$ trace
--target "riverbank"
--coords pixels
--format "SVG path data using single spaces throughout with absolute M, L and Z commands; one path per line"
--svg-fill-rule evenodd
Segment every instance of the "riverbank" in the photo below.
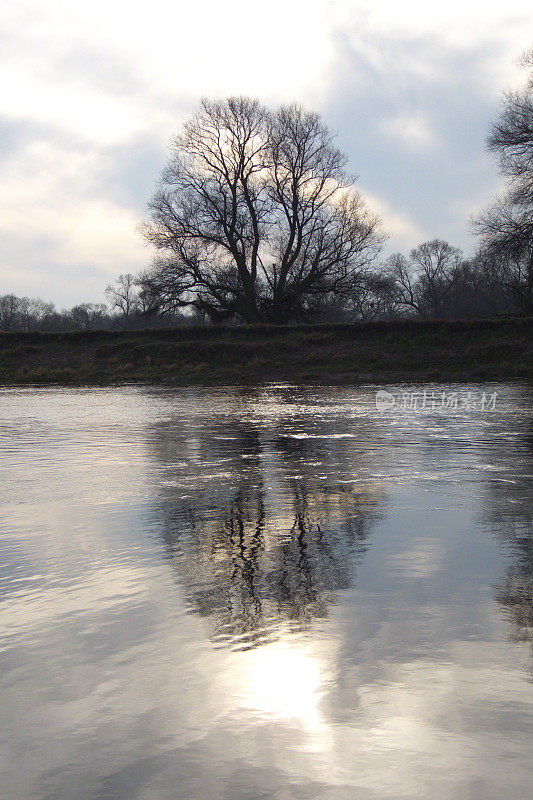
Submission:
M 507 378 L 531 378 L 533 372 L 532 319 L 509 319 L 465 321 L 423 321 L 411 320 L 355 324 L 288 326 L 196 327 L 133 331 L 90 331 L 59 333 L 18 332 L 0 334 L 0 385 L 39 384 L 105 385 L 128 382 L 143 383 L 229 383 L 280 380 L 318 382 L 351 382 L 427 380 L 497 380 Z

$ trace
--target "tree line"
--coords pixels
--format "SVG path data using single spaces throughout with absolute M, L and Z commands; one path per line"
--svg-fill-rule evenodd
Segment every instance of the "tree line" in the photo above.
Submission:
M 523 301 L 524 282 L 515 262 L 480 254 L 466 260 L 460 250 L 439 239 L 421 244 L 407 255 L 396 254 L 360 275 L 357 286 L 350 293 L 315 296 L 313 310 L 287 320 L 301 322 L 347 322 L 400 319 L 410 317 L 425 319 L 457 319 L 520 315 L 531 312 L 531 306 Z M 85 303 L 59 311 L 53 304 L 37 299 L 12 295 L 0 296 L 0 331 L 30 330 L 43 331 L 63 331 L 101 329 L 134 329 L 168 327 L 209 323 L 213 320 L 205 310 L 196 308 L 185 310 L 177 303 L 153 307 L 153 297 L 145 291 L 145 276 L 120 275 L 107 290 L 109 305 L 102 303 Z M 220 321 L 239 322 L 238 318 L 229 319 L 221 314 Z
M 426 319 L 532 314 L 533 305 L 533 49 L 522 59 L 529 76 L 523 88 L 505 94 L 502 112 L 492 127 L 486 144 L 497 157 L 509 189 L 472 222 L 480 244 L 474 256 L 466 259 L 461 250 L 439 239 L 424 242 L 405 255 L 397 253 L 384 260 L 380 257 L 385 238 L 381 220 L 371 212 L 355 187 L 356 179 L 346 171 L 347 160 L 318 116 L 293 103 L 273 111 L 247 97 L 202 101 L 200 108 L 173 139 L 169 161 L 150 204 L 150 217 L 141 230 L 158 254 L 151 267 L 137 276 L 123 274 L 105 290 L 110 304 L 82 304 L 62 313 L 42 301 L 8 295 L 0 298 L 0 329 L 70 330 L 97 327 L 139 327 L 199 323 L 363 321 L 414 316 Z
M 69 309 L 58 310 L 53 303 L 38 299 L 7 294 L 0 297 L 0 332 L 19 331 L 34 331 L 53 332 L 104 329 L 113 330 L 170 327 L 193 324 L 197 321 L 194 317 L 180 313 L 167 315 L 155 314 L 145 315 L 138 304 L 131 305 L 128 314 L 117 313 L 111 303 L 111 307 L 104 303 L 81 303 Z M 128 280 L 135 281 L 134 276 L 128 276 Z

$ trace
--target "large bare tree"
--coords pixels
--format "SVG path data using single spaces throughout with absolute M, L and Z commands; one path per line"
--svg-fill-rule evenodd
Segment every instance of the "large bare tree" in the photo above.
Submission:
M 346 161 L 318 116 L 296 105 L 284 106 L 273 113 L 254 100 L 242 97 L 217 101 L 203 100 L 199 110 L 172 141 L 171 157 L 150 205 L 151 221 L 144 226 L 144 234 L 161 254 L 143 280 L 144 291 L 161 311 L 190 306 L 216 321 L 235 317 L 246 322 L 266 321 L 281 322 L 302 319 L 313 309 L 317 295 L 351 293 L 380 249 L 382 238 L 378 218 L 369 212 L 345 170 Z

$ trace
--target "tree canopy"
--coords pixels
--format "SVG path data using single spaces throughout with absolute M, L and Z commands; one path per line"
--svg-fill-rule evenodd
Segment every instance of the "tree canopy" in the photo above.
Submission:
M 143 291 L 159 311 L 190 306 L 214 321 L 234 318 L 247 322 L 265 321 L 282 322 L 305 319 L 327 295 L 344 296 L 356 291 L 380 249 L 383 238 L 378 218 L 368 210 L 360 194 L 354 190 L 354 179 L 346 173 L 346 157 L 334 146 L 333 137 L 317 115 L 292 104 L 271 112 L 255 100 L 243 97 L 214 101 L 206 100 L 171 142 L 171 157 L 150 204 L 151 220 L 144 227 L 144 235 L 161 253 L 153 267 L 143 278 Z

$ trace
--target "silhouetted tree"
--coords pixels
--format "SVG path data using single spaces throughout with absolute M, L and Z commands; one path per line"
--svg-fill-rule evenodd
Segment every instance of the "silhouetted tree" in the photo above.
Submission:
M 18 297 L 12 294 L 0 296 L 0 330 L 4 331 L 19 330 L 33 330 L 39 328 L 47 317 L 48 317 L 55 311 L 53 303 L 47 303 L 39 299 L 34 299 L 26 297 Z
M 160 188 L 151 201 L 152 220 L 144 229 L 145 236 L 164 255 L 143 279 L 143 286 L 163 310 L 191 306 L 216 321 L 233 317 L 246 322 L 304 319 L 314 308 L 316 298 L 332 293 L 340 295 L 349 293 L 381 246 L 378 219 L 369 212 L 345 171 L 346 159 L 334 145 L 331 135 L 316 114 L 308 113 L 297 105 L 285 106 L 272 113 L 256 101 L 244 97 L 217 101 L 204 100 L 199 111 L 173 140 L 170 162 L 163 174 Z
M 313 321 L 324 322 L 368 322 L 373 320 L 394 319 L 401 316 L 401 310 L 398 304 L 395 279 L 389 275 L 369 270 L 365 270 L 354 284 L 351 291 L 340 295 L 333 293 L 316 298 L 315 313 L 310 317 Z
M 102 321 L 108 309 L 105 304 L 84 303 L 71 308 L 70 315 L 76 328 L 84 330 L 99 327 L 98 323 Z
M 0 296 L 0 330 L 4 331 L 8 331 L 17 329 L 19 320 L 20 298 L 18 298 L 12 294 Z
M 110 303 L 112 309 L 116 309 L 126 317 L 129 317 L 140 309 L 138 281 L 131 273 L 120 275 L 114 284 L 109 284 L 106 289 L 105 292 L 109 299 Z
M 515 297 L 519 310 L 530 314 L 533 308 L 533 60 L 533 49 L 524 56 L 523 64 L 530 72 L 525 87 L 519 90 L 507 92 L 504 97 L 504 108 L 500 116 L 493 125 L 487 141 L 488 149 L 498 155 L 501 173 L 509 179 L 509 189 L 506 195 L 500 198 L 475 221 L 476 230 L 481 236 L 481 255 L 489 259 L 497 258 L 501 265 L 502 279 L 506 287 Z
M 450 301 L 453 294 L 453 286 L 463 262 L 462 251 L 439 239 L 423 243 L 410 251 L 409 259 L 400 254 L 395 254 L 389 258 L 385 265 L 385 273 L 394 281 L 396 288 L 396 301 L 398 306 L 424 318 L 438 318 L 453 315 Z

